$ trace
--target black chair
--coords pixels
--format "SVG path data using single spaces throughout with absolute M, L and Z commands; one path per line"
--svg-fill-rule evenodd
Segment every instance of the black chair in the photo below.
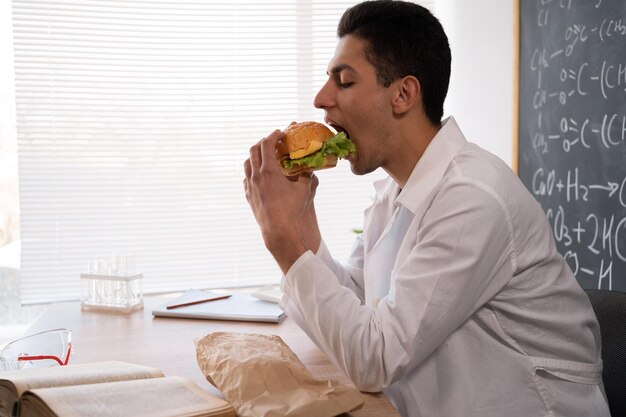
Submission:
M 615 291 L 592 289 L 585 289 L 597 317 L 600 326 L 602 349 L 603 367 L 603 381 L 612 417 L 626 417 L 626 293 Z

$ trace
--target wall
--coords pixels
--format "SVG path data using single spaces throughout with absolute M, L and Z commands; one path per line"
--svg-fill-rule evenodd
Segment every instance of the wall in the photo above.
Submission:
M 450 88 L 444 111 L 446 115 L 454 115 L 468 140 L 476 143 L 498 156 L 511 166 L 513 159 L 513 97 L 515 40 L 514 33 L 514 0 L 441 0 L 436 3 L 435 12 L 448 34 L 452 51 L 452 75 Z

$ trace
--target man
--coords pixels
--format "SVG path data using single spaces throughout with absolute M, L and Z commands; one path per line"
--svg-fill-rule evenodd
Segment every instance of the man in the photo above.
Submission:
M 450 53 L 447 39 L 439 22 L 423 7 L 398 1 L 364 2 L 346 11 L 338 26 L 338 46 L 328 68 L 329 78 L 314 100 L 315 106 L 325 110 L 327 123 L 348 133 L 358 149 L 349 159 L 353 173 L 361 175 L 382 167 L 390 177 L 376 184 L 377 199 L 365 213 L 364 229 L 346 266 L 334 261 L 321 238 L 314 209 L 314 194 L 319 181 L 313 174 L 291 182 L 280 173 L 273 150 L 284 134 L 277 130 L 251 148 L 245 167 L 244 189 L 267 246 L 282 270 L 283 309 L 350 378 L 361 391 L 383 391 L 403 416 L 520 416 L 610 416 L 602 386 L 599 329 L 589 301 L 556 249 L 544 212 L 505 163 L 465 139 L 453 118 L 441 121 L 450 72 Z

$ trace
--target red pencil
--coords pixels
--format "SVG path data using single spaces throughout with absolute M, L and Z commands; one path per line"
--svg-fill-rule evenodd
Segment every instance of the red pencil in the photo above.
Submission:
M 224 299 L 231 297 L 231 293 L 226 295 L 222 295 L 212 296 L 210 298 L 206 298 L 198 300 L 191 301 L 179 304 L 170 305 L 166 306 L 166 309 L 173 309 L 177 308 L 196 304 L 213 301 L 217 300 Z

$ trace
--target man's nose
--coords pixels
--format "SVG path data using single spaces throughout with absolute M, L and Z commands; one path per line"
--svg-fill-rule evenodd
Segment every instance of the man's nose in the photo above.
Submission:
M 333 106 L 332 94 L 331 91 L 330 80 L 328 80 L 321 88 L 316 95 L 314 99 L 314 103 L 313 103 L 316 108 L 323 109 L 327 109 Z

